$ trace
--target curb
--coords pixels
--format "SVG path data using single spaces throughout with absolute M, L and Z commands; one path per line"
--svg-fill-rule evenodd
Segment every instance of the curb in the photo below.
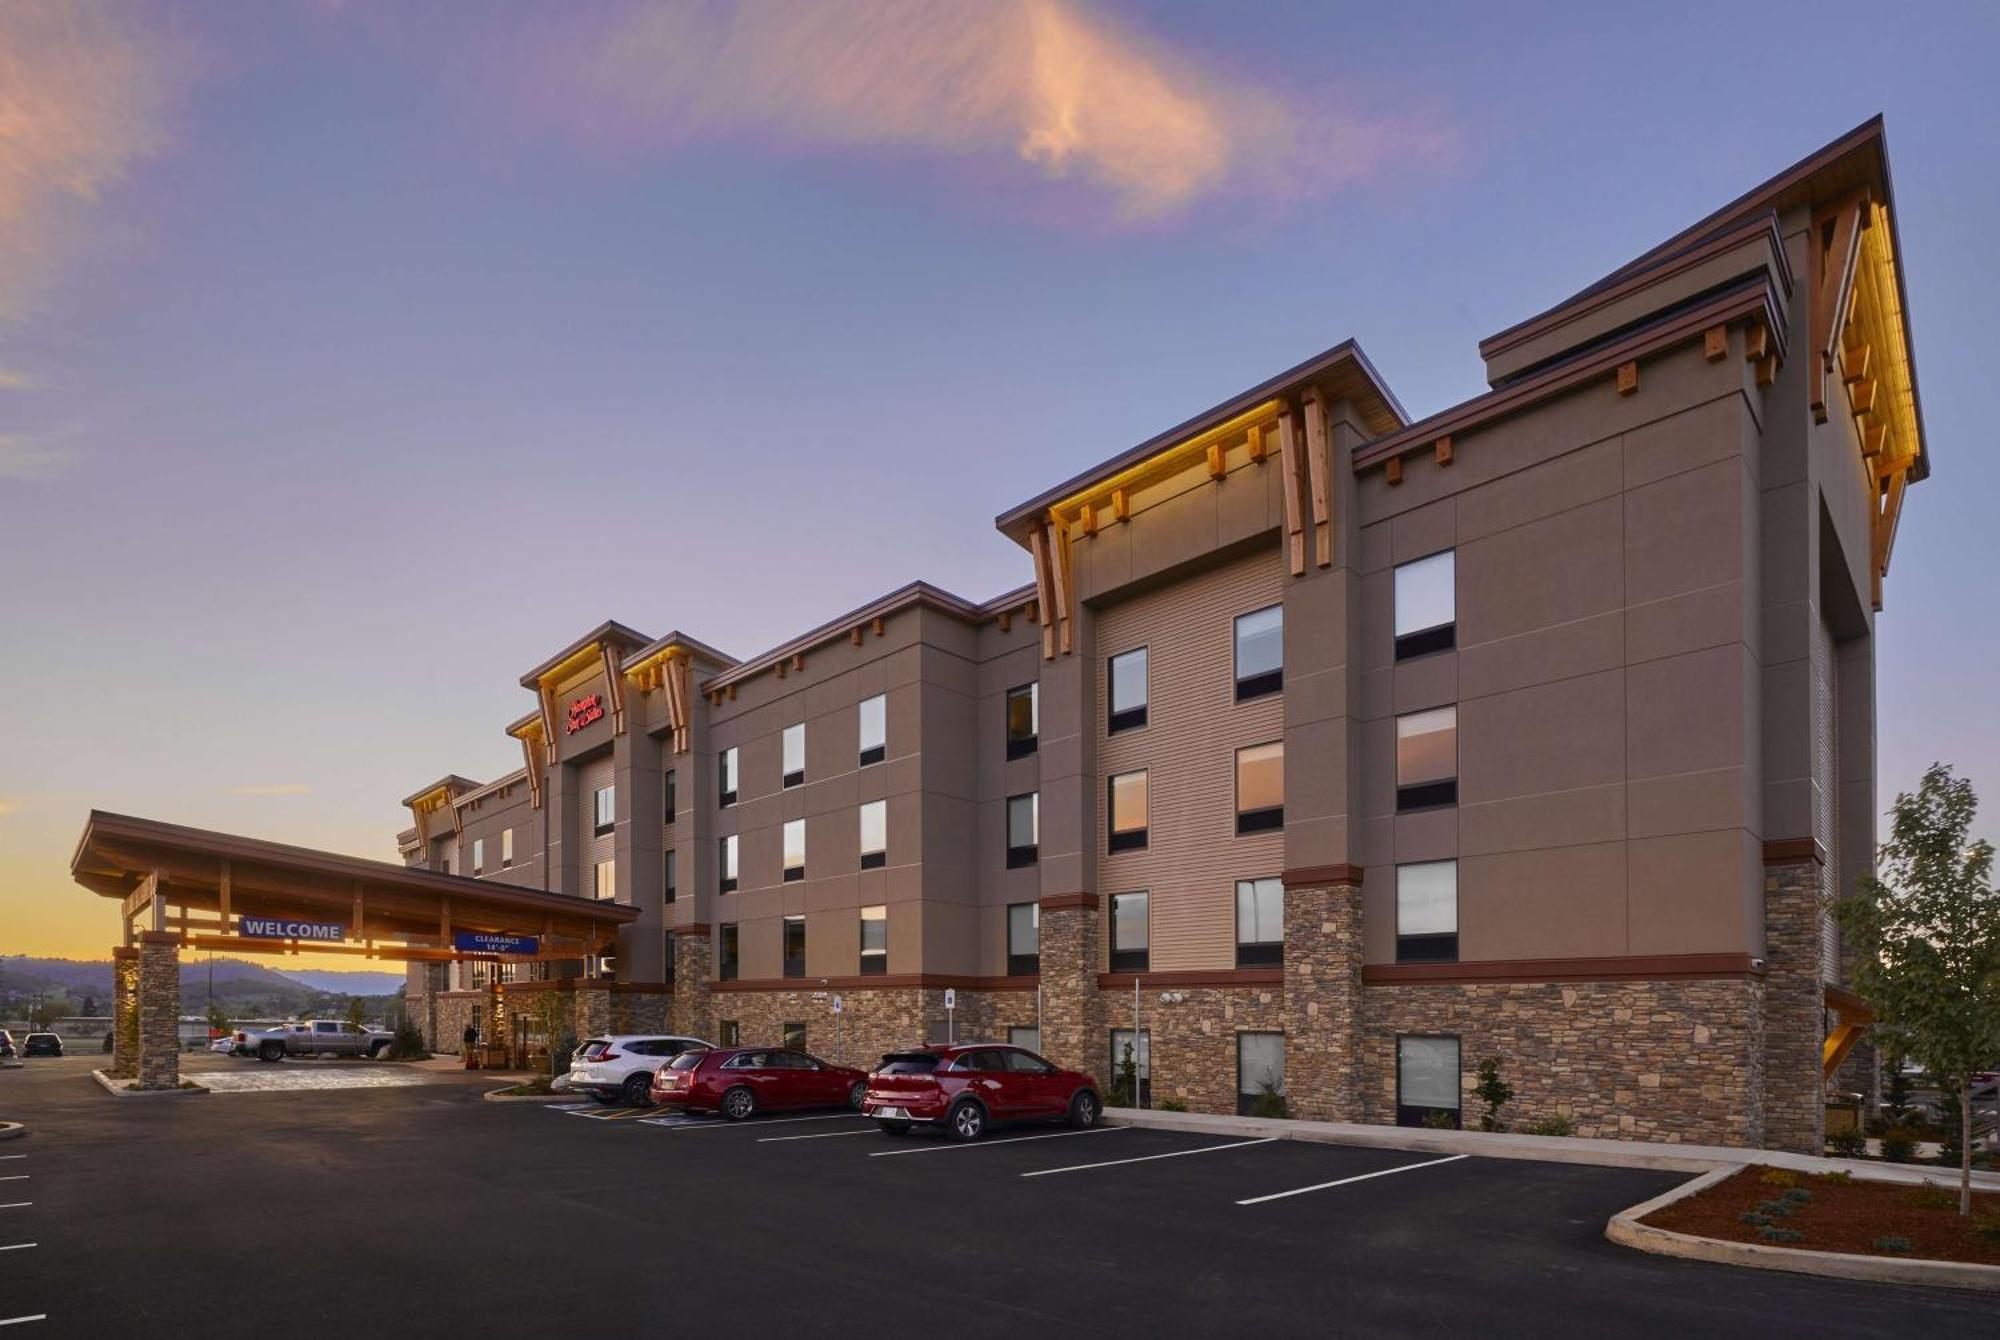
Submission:
M 1657 1210 L 1727 1179 L 1739 1170 L 1733 1167 L 1719 1168 L 1616 1215 L 1607 1224 L 1604 1237 L 1617 1244 L 1651 1254 L 1751 1268 L 1782 1271 L 1850 1280 L 2000 1292 L 2000 1266 L 1921 1259 L 1910 1259 L 1768 1246 L 1703 1237 L 1645 1225 L 1639 1221 Z
M 1107 1108 L 1103 1115 L 1109 1121 L 1131 1126 L 1203 1134 L 1253 1136 L 1404 1151 L 1702 1174 L 1756 1164 L 1809 1173 L 1844 1171 L 1859 1179 L 1919 1185 L 1937 1179 L 1941 1170 L 1919 1166 L 1817 1157 L 1774 1150 L 1513 1134 L 1168 1112 L 1151 1109 Z M 1975 1190 L 2000 1190 L 2000 1174 L 1974 1172 Z
M 109 1093 L 118 1098 L 144 1098 L 206 1095 L 212 1093 L 208 1088 L 199 1086 L 157 1090 L 146 1090 L 127 1087 L 127 1081 L 115 1079 L 101 1069 L 93 1069 L 90 1073 L 94 1080 Z
M 0 1121 L 0 1140 L 8 1140 L 22 1138 L 28 1133 L 28 1129 L 22 1122 Z
M 561 1093 L 541 1094 L 510 1094 L 504 1088 L 485 1091 L 482 1095 L 483 1100 L 493 1102 L 537 1103 L 575 1101 L 575 1095 Z M 516 1086 L 505 1086 L 511 1088 Z

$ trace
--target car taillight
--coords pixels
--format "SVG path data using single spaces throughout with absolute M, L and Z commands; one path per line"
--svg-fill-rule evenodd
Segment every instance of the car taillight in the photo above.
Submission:
M 607 1050 L 590 1059 L 598 1061 L 608 1061 L 616 1059 L 620 1059 L 621 1054 L 611 1050 Z

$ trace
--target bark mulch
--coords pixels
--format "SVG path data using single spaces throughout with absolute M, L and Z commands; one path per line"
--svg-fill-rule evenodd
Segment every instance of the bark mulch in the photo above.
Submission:
M 1703 1192 L 1679 1200 L 1644 1219 L 1652 1227 L 1724 1240 L 1770 1246 L 1904 1258 L 1924 1258 L 2000 1266 L 2000 1193 L 1974 1193 L 1972 1218 L 1959 1216 L 1957 1174 L 1941 1171 L 1935 1186 L 1913 1186 L 1846 1179 L 1841 1175 L 1809 1175 L 1753 1164 Z M 1882 1239 L 1903 1239 L 1907 1249 L 1878 1245 Z

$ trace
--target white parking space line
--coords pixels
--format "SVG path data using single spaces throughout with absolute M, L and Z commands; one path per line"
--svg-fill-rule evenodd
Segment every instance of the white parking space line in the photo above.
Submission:
M 1470 1157 L 1469 1155 L 1456 1155 L 1377 1171 L 1313 1185 L 1236 1201 L 1238 1206 L 1248 1206 L 1329 1189 L 1377 1178 L 1458 1161 Z
M 23 1174 L 17 1175 L 0 1176 L 0 1181 L 30 1180 L 31 1175 Z
M 677 1126 L 673 1129 L 752 1129 L 782 1124 L 848 1119 L 865 1120 L 860 1114 L 850 1112 L 816 1116 L 762 1119 L 751 1122 L 734 1122 L 719 1118 L 707 1121 L 691 1122 L 684 1126 Z
M 941 1143 L 874 1152 L 869 1157 L 882 1157 L 922 1153 L 1002 1147 L 1017 1143 L 1109 1133 L 1134 1129 L 1130 1127 L 1096 1127 L 1091 1129 L 1056 1132 L 1049 1134 L 962 1143 Z
M 27 1249 L 36 1247 L 38 1243 L 26 1243 L 6 1245 L 0 1245 L 0 1251 L 7 1251 Z
M 1256 1139 L 1137 1157 L 1036 1170 L 1020 1174 L 1023 1179 L 1096 1169 L 1247 1148 L 1277 1142 L 1281 1136 Z
M 21 1160 L 27 1157 L 25 1154 L 10 1154 L 8 1155 L 0 1155 L 0 1161 L 13 1160 Z
M 23 1208 L 31 1207 L 33 1202 L 22 1202 L 0 1203 L 0 1209 Z
M 832 1132 L 816 1133 L 760 1138 L 756 1143 L 772 1143 L 874 1135 L 879 1133 L 871 1129 L 863 1129 Z
M 0 1320 L 0 1326 L 9 1326 L 29 1322 L 42 1321 L 47 1319 L 47 1314 L 34 1314 Z

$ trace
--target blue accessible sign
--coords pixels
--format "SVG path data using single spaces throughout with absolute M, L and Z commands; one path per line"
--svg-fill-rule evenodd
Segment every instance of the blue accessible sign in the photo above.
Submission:
M 290 939 L 329 942 L 343 941 L 346 937 L 345 924 L 333 923 L 316 923 L 273 918 L 259 918 L 244 916 L 239 918 L 239 934 L 245 937 Z
M 539 937 L 461 931 L 454 934 L 454 946 L 458 951 L 507 955 L 527 955 L 539 952 Z

